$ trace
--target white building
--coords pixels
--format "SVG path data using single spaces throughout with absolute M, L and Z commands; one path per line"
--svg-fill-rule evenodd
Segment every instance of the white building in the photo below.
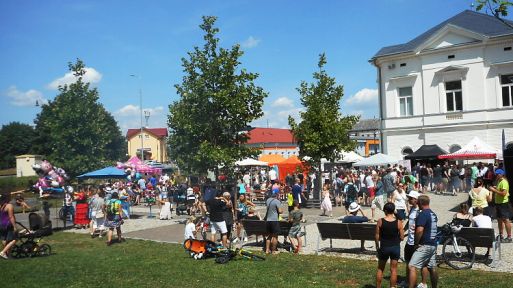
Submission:
M 383 151 L 392 156 L 401 157 L 414 151 L 424 144 L 437 144 L 445 150 L 453 152 L 477 136 L 490 145 L 500 149 L 502 129 L 506 130 L 506 141 L 513 146 L 513 29 L 491 16 L 471 11 L 464 11 L 429 30 L 407 43 L 383 48 L 370 60 L 377 68 L 378 75 L 381 127 Z

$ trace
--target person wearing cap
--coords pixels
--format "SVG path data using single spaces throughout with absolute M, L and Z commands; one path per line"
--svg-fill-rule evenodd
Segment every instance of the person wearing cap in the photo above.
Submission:
M 430 198 L 426 195 L 420 195 L 418 198 L 419 211 L 415 220 L 414 248 L 416 248 L 408 264 L 409 273 L 408 274 L 408 284 L 410 288 L 417 287 L 417 273 L 416 269 L 421 269 L 422 272 L 427 267 L 430 277 L 432 287 L 437 287 L 438 279 L 438 273 L 436 269 L 436 262 L 437 240 L 436 240 L 438 217 L 430 208 Z M 420 287 L 427 287 L 425 284 Z
M 501 242 L 508 243 L 512 243 L 511 223 L 509 219 L 511 218 L 511 211 L 509 205 L 509 184 L 505 177 L 505 171 L 501 169 L 496 169 L 495 172 L 497 180 L 497 186 L 490 186 L 489 189 L 492 193 L 495 193 L 495 203 L 496 211 L 498 222 L 499 234 Z M 507 237 L 503 239 L 504 226 L 506 229 Z
M 264 218 L 266 222 L 266 231 L 268 234 L 266 241 L 266 254 L 269 254 L 277 250 L 277 246 L 278 240 L 277 238 L 281 231 L 279 220 L 279 215 L 283 212 L 281 208 L 281 202 L 277 199 L 279 194 L 279 189 L 275 189 L 273 186 L 272 196 L 266 200 L 266 214 Z
M 407 194 L 408 202 L 410 208 L 408 216 L 408 221 L 406 225 L 405 229 L 407 229 L 406 239 L 406 243 L 404 247 L 404 258 L 406 265 L 406 279 L 409 279 L 409 272 L 408 265 L 415 250 L 414 246 L 415 228 L 415 220 L 417 216 L 418 212 L 418 198 L 420 195 L 417 191 L 413 190 Z M 427 287 L 427 281 L 426 281 L 428 273 L 427 267 L 422 269 L 422 280 L 421 282 L 424 287 Z M 398 285 L 402 287 L 408 286 L 405 280 Z

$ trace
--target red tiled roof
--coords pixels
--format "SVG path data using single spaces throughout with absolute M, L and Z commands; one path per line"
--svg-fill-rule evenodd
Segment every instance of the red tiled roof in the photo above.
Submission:
M 289 129 L 267 128 L 253 128 L 248 134 L 249 138 L 247 144 L 268 143 L 295 143 L 294 137 Z
M 168 136 L 168 132 L 167 128 L 144 128 L 144 130 L 158 137 L 159 138 L 166 137 Z M 139 132 L 140 134 L 140 129 L 128 129 L 127 131 L 126 138 L 129 139 L 138 134 Z

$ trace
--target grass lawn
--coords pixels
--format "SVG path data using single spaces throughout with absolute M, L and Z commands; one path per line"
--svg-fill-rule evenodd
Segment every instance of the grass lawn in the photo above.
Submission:
M 286 253 L 268 257 L 266 261 L 250 261 L 244 260 L 232 261 L 223 265 L 214 263 L 214 259 L 194 260 L 188 256 L 180 245 L 165 244 L 146 241 L 128 240 L 123 243 L 107 247 L 103 239 L 92 239 L 86 235 L 59 232 L 41 241 L 51 245 L 53 254 L 48 257 L 40 257 L 11 260 L 0 259 L 0 281 L 4 287 L 174 287 L 351 287 L 373 287 L 377 263 L 373 261 L 364 261 L 335 257 L 307 255 L 298 256 Z M 510 287 L 513 278 L 511 274 L 476 271 L 459 271 L 440 269 L 440 287 Z M 399 275 L 404 276 L 404 266 L 400 265 Z

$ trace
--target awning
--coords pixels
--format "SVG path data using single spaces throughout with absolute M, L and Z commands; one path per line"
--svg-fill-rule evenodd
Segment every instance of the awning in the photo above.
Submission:
M 119 169 L 115 167 L 107 167 L 77 176 L 77 178 L 82 179 L 86 178 L 103 179 L 119 179 L 126 178 L 126 175 L 123 169 Z
M 441 155 L 438 156 L 439 159 L 457 159 L 461 160 L 470 159 L 495 159 L 499 151 L 481 140 L 477 137 L 474 137 L 469 143 L 459 150 L 453 153 Z
M 417 150 L 413 153 L 406 156 L 404 158 L 408 160 L 436 160 L 440 154 L 441 155 L 448 154 L 448 152 L 439 147 L 439 146 L 435 144 L 433 145 L 423 145 Z

